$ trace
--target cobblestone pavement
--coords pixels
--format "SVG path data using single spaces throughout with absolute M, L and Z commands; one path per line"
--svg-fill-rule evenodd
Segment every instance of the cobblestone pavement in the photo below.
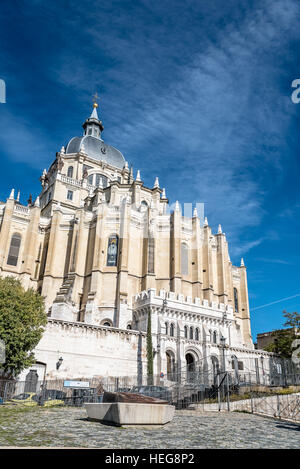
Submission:
M 237 413 L 224 413 L 210 412 L 200 413 L 193 411 L 177 411 L 172 422 L 163 427 L 154 429 L 136 428 L 117 428 L 86 420 L 85 408 L 77 408 L 27 409 L 23 412 L 13 410 L 5 414 L 5 409 L 0 407 L 0 446 L 93 447 L 91 448 L 131 449 L 135 448 L 168 449 L 223 448 L 300 448 L 300 425 L 293 424 L 249 414 Z

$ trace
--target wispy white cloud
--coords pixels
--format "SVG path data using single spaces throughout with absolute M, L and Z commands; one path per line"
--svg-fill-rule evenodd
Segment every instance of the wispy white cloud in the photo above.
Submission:
M 271 258 L 259 257 L 254 259 L 257 260 L 255 261 L 270 263 L 284 265 L 291 265 L 294 264 L 290 261 L 288 261 L 283 259 L 275 258 Z
M 296 0 L 266 0 L 262 2 L 247 2 L 239 16 L 225 14 L 234 9 L 236 2 L 216 2 L 215 6 L 203 4 L 201 12 L 192 1 L 187 6 L 176 0 L 171 9 L 163 3 L 136 2 L 133 15 L 130 7 L 123 8 L 120 2 L 118 13 L 111 17 L 111 2 L 103 1 L 99 10 L 97 2 L 88 0 L 83 4 L 79 2 L 72 6 L 72 15 L 64 16 L 64 26 L 61 31 L 62 47 L 48 62 L 48 73 L 52 82 L 73 94 L 80 105 L 90 101 L 90 96 L 97 88 L 102 97 L 100 107 L 105 127 L 104 138 L 122 150 L 127 160 L 140 168 L 146 185 L 151 185 L 155 175 L 160 176 L 161 185 L 166 186 L 171 202 L 177 198 L 183 202 L 204 202 L 206 212 L 213 227 L 221 222 L 230 242 L 232 256 L 239 257 L 271 237 L 266 233 L 252 233 L 251 229 L 259 226 L 266 212 L 264 200 L 269 190 L 281 177 L 282 160 L 286 143 L 285 135 L 296 108 L 279 86 L 290 41 L 299 36 L 298 23 L 299 6 Z M 24 143 L 35 148 L 35 152 L 44 155 L 43 139 L 30 140 L 25 124 L 20 134 Z M 57 15 L 57 5 L 43 3 L 43 12 L 53 21 Z M 8 135 L 5 141 L 6 149 L 19 156 L 21 145 L 14 147 Z M 72 114 L 73 121 L 80 117 Z M 64 42 L 68 44 L 67 51 L 63 46 Z

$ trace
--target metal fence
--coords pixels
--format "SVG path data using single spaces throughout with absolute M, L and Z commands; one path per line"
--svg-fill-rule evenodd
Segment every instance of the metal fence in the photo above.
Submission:
M 70 387 L 65 386 L 65 380 L 29 381 L 0 381 L 0 403 L 50 406 L 54 405 L 81 406 L 86 402 L 101 402 L 104 391 L 140 393 L 167 401 L 178 409 L 186 409 L 244 411 L 290 419 L 295 421 L 299 421 L 300 395 L 300 374 L 271 375 L 267 374 L 257 380 L 257 374 L 252 372 L 216 372 L 212 370 L 192 372 L 184 370 L 179 373 L 170 373 L 166 375 L 110 377 L 77 379 L 76 381 L 89 381 L 88 389 L 82 386 Z M 283 394 L 292 390 L 294 394 Z M 288 386 L 293 386 L 293 389 L 287 390 Z

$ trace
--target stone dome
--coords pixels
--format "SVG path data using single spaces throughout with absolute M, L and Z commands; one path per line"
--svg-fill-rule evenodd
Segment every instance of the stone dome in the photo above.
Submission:
M 121 152 L 112 146 L 105 143 L 102 139 L 89 135 L 85 135 L 81 137 L 75 137 L 70 140 L 66 147 L 66 154 L 77 153 L 82 149 L 82 146 L 84 146 L 84 152 L 90 157 L 99 161 L 105 161 L 110 165 L 118 168 L 123 169 L 125 163 L 125 159 Z

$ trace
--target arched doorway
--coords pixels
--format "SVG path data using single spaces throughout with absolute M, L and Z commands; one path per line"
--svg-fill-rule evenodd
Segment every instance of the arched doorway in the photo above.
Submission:
M 176 373 L 175 362 L 175 356 L 173 352 L 172 351 L 168 351 L 166 352 L 167 366 L 167 379 L 173 381 L 177 380 L 175 375 Z
M 26 376 L 25 383 L 25 387 L 24 392 L 26 393 L 30 392 L 34 392 L 34 394 L 37 390 L 38 378 L 38 374 L 36 370 L 30 370 L 28 374 Z
M 195 375 L 196 369 L 195 358 L 193 354 L 191 353 L 187 353 L 185 357 L 186 359 L 187 381 L 188 380 L 189 382 L 195 380 Z

